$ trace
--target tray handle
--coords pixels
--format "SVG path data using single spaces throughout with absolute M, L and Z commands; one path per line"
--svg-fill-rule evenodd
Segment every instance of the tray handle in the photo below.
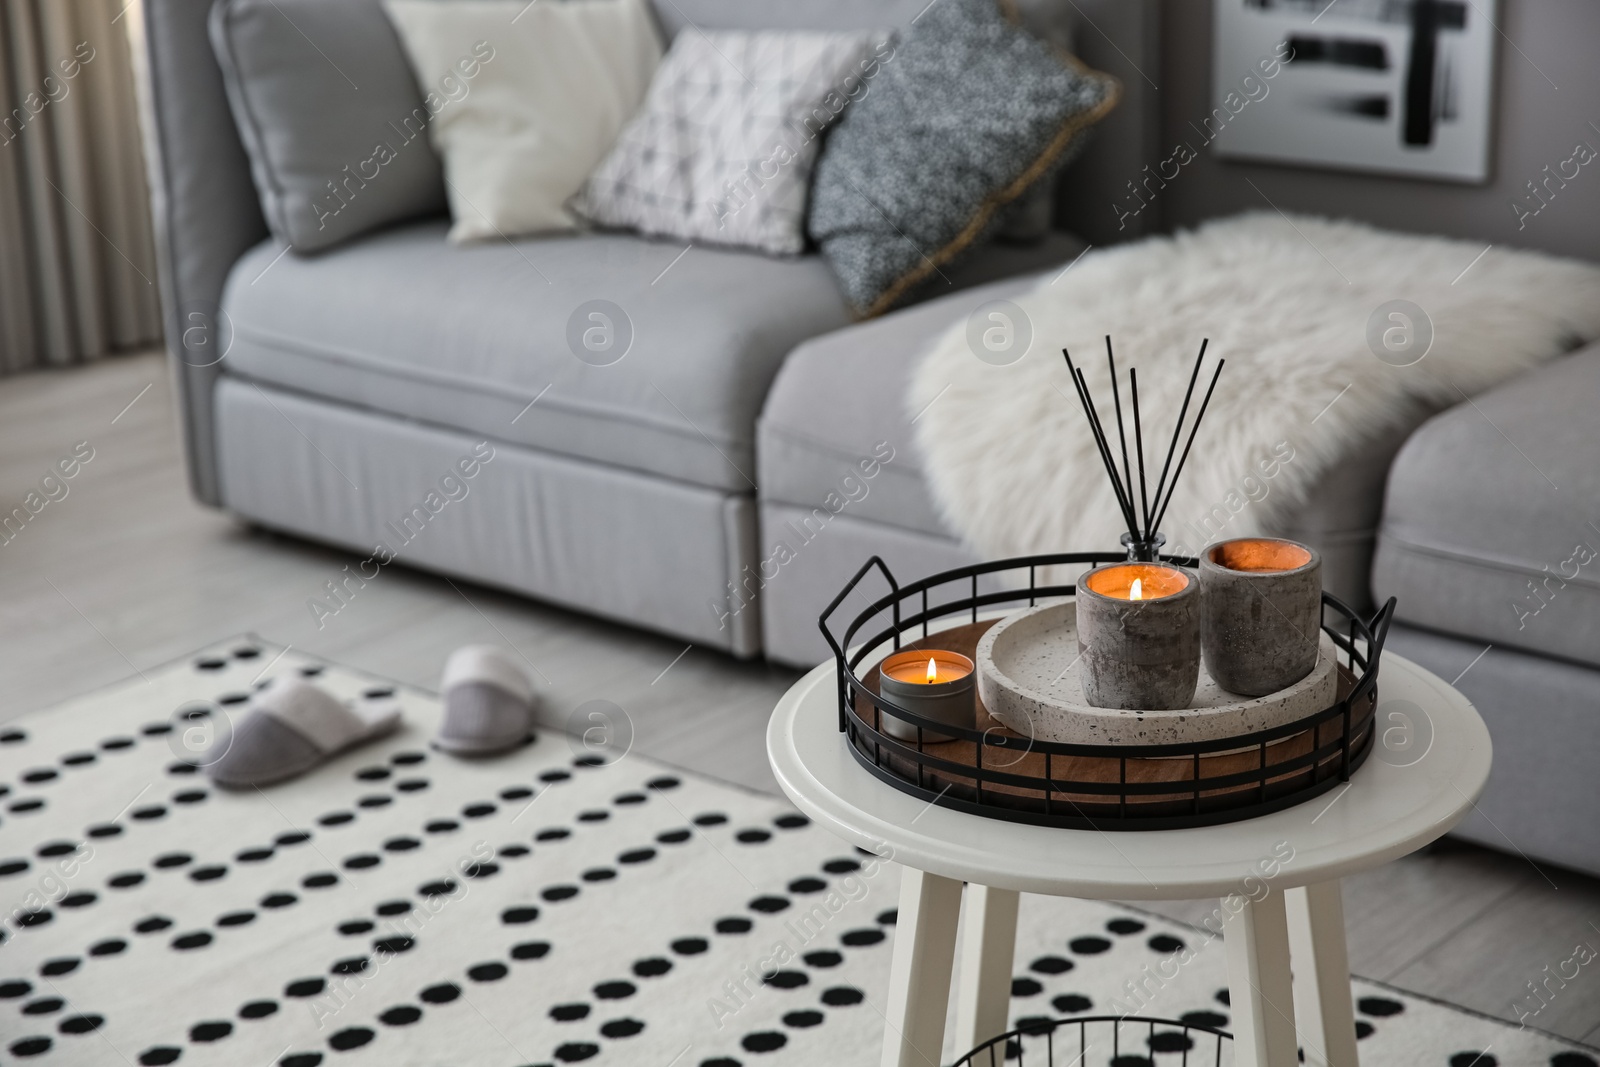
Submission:
M 1391 596 L 1381 608 L 1376 611 L 1368 624 L 1372 636 L 1373 650 L 1372 657 L 1375 664 L 1382 653 L 1397 606 L 1397 598 Z
M 819 629 L 842 667 L 846 652 L 829 631 L 827 624 L 829 618 L 856 588 L 874 567 L 880 571 L 895 595 L 901 590 L 899 584 L 883 560 L 875 554 L 863 565 L 824 610 L 819 618 Z M 896 628 L 895 641 L 896 649 L 899 644 L 898 623 L 899 605 L 896 599 L 894 610 Z
M 846 708 L 849 702 L 848 681 L 849 675 L 844 647 L 833 636 L 827 625 L 829 618 L 875 567 L 880 572 L 890 587 L 893 600 L 894 644 L 898 651 L 900 641 L 899 628 L 899 584 L 880 556 L 873 555 L 858 571 L 822 612 L 818 622 L 821 631 L 835 658 L 838 695 L 839 731 L 844 732 L 847 726 Z

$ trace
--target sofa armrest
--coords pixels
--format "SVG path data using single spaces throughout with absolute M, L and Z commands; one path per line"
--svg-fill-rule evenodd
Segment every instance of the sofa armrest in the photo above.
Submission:
M 1394 459 L 1412 433 L 1437 410 L 1421 404 L 1413 404 L 1391 429 L 1361 442 L 1312 482 L 1302 503 L 1276 521 L 1265 523 L 1262 532 L 1310 544 L 1323 555 L 1323 588 L 1365 615 L 1378 606 L 1370 598 L 1371 572 L 1387 479 Z M 1218 536 L 1233 536 L 1224 530 Z
M 142 122 L 161 281 L 163 320 L 182 411 L 183 438 L 193 494 L 204 503 L 222 505 L 214 445 L 212 391 L 231 331 L 218 305 L 228 273 L 243 252 L 268 236 L 247 159 L 226 100 L 222 76 L 207 36 L 207 17 L 213 0 L 145 0 L 145 50 L 140 67 Z
M 1391 468 L 1372 581 L 1376 597 L 1398 597 L 1398 618 L 1418 626 L 1600 667 L 1600 525 L 1592 507 L 1600 494 L 1600 433 L 1595 432 L 1594 401 L 1600 394 L 1600 341 L 1517 377 L 1433 417 L 1409 439 Z

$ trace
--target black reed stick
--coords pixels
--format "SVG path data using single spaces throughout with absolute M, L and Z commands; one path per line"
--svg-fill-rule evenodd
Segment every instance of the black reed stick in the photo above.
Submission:
M 1190 435 L 1173 475 L 1172 484 L 1169 488 L 1167 498 L 1161 505 L 1156 521 L 1158 525 L 1170 504 L 1177 482 L 1187 458 L 1221 372 L 1226 360 L 1219 360 L 1208 389 L 1191 430 Z
M 1098 450 L 1114 488 L 1120 510 L 1124 510 L 1121 490 L 1118 481 L 1114 463 L 1110 458 L 1096 421 L 1090 409 L 1090 405 L 1081 376 L 1072 361 L 1068 350 L 1063 350 L 1075 391 L 1083 408 Z
M 1133 513 L 1131 497 L 1117 474 L 1114 455 L 1111 451 L 1103 423 L 1087 386 L 1082 370 L 1074 370 L 1078 383 L 1079 392 L 1084 401 L 1086 412 L 1091 424 L 1091 429 L 1102 452 L 1119 504 L 1130 532 L 1137 532 L 1138 525 Z
M 1226 360 L 1219 360 L 1175 468 L 1171 465 L 1178 441 L 1183 435 L 1187 415 L 1209 340 L 1203 340 L 1188 386 L 1153 499 L 1149 494 L 1143 445 L 1142 416 L 1136 369 L 1130 368 L 1130 398 L 1139 480 L 1138 515 L 1133 496 L 1133 467 L 1129 456 L 1125 425 L 1120 399 L 1120 386 L 1111 339 L 1106 336 L 1107 354 L 1123 469 L 1119 473 L 1115 453 L 1083 372 L 1075 365 L 1067 348 L 1062 350 L 1081 405 L 1128 531 L 1130 558 L 1147 558 L 1132 552 L 1152 553 L 1149 558 L 1159 558 L 1152 543 L 1171 501 Z
M 1137 383 L 1136 368 L 1130 368 L 1130 384 L 1139 477 L 1142 512 L 1145 525 L 1144 534 L 1147 540 L 1154 529 L 1146 487 L 1147 483 L 1142 443 L 1141 413 Z
M 1163 466 L 1156 493 L 1158 508 L 1166 482 L 1167 476 L 1178 441 L 1181 436 L 1184 420 L 1209 341 L 1207 337 L 1202 342 L 1174 431 L 1167 456 Z
M 1136 533 L 1137 523 L 1132 514 L 1131 505 L 1125 496 L 1115 465 L 1082 376 L 1071 359 L 1069 350 L 1062 349 L 1076 390 L 1115 494 L 1119 508 L 1122 512 L 1130 533 Z
M 1120 402 L 1120 391 L 1110 335 L 1105 335 L 1108 363 L 1113 390 L 1113 395 L 1123 463 L 1124 486 L 1131 502 L 1133 484 L 1129 464 L 1127 442 Z M 1148 512 L 1142 516 L 1148 524 Z

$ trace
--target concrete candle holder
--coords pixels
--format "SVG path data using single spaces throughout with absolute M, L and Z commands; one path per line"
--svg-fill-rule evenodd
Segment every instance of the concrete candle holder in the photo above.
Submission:
M 1261 696 L 1290 687 L 1308 674 L 1317 662 L 1321 612 L 1321 557 L 1313 550 L 1297 542 L 1271 538 L 1240 538 L 1209 545 L 1200 555 L 1199 575 L 1205 601 L 1203 647 L 1207 672 L 1226 690 L 1248 696 Z
M 1199 581 L 1181 568 L 1155 563 L 1120 563 L 1093 569 L 1078 580 L 1076 596 L 1076 625 L 1084 694 L 1089 704 L 1106 709 L 1170 710 L 1190 707 L 1195 694 L 1201 655 L 1201 598 Z
M 950 651 L 921 649 L 897 652 L 886 657 L 880 666 L 880 693 L 901 709 L 947 725 L 972 729 L 975 722 L 975 665 L 969 657 Z M 883 733 L 900 740 L 917 741 L 918 730 L 916 726 L 885 711 L 880 717 Z M 923 728 L 922 741 L 931 743 L 950 740 L 949 736 Z

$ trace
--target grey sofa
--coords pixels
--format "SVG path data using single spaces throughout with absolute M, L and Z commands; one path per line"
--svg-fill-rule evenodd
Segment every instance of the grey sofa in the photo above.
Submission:
M 762 652 L 759 607 L 744 608 L 737 590 L 759 558 L 754 424 L 774 376 L 795 345 L 849 323 L 847 308 L 823 260 L 697 248 L 616 235 L 533 239 L 463 248 L 446 245 L 443 219 L 402 225 L 314 256 L 286 255 L 269 237 L 205 27 L 211 0 L 151 0 L 146 6 L 148 141 L 169 337 L 179 382 L 192 487 L 198 499 L 256 522 L 367 552 L 381 542 L 401 560 L 663 631 L 747 658 Z M 667 35 L 695 26 L 908 26 L 926 0 L 755 0 L 662 0 L 656 11 Z M 1072 181 L 1099 184 L 1092 203 L 1109 202 L 1116 175 L 1136 171 L 1152 132 L 1153 101 L 1136 88 L 1105 130 L 1092 164 L 1073 168 Z M 1026 4 L 1055 31 L 1075 6 L 1123 40 L 1094 37 L 1084 48 L 1090 62 L 1125 67 L 1118 47 L 1144 52 L 1156 21 L 1138 18 L 1139 3 Z M 576 359 L 567 342 L 568 320 L 580 305 L 596 298 L 621 306 L 631 323 L 632 345 L 622 361 L 601 368 Z M 1059 231 L 1028 247 L 990 244 L 946 274 L 951 289 L 1046 267 L 1082 247 Z M 465 499 L 434 516 L 418 505 L 478 439 L 493 442 L 497 455 Z M 419 532 L 400 544 L 391 532 L 409 515 Z
M 1392 467 L 1372 577 L 1374 592 L 1398 597 L 1400 620 L 1390 647 L 1432 669 L 1471 698 L 1490 726 L 1496 753 L 1488 793 L 1458 832 L 1486 844 L 1600 874 L 1600 786 L 1595 775 L 1600 756 L 1600 532 L 1600 427 L 1591 410 L 1600 393 L 1600 343 L 1588 347 L 1438 415 L 1409 438 Z
M 918 305 L 854 325 L 823 261 L 763 257 L 613 235 L 534 239 L 464 248 L 446 245 L 443 219 L 397 226 L 312 258 L 281 254 L 268 235 L 205 31 L 210 0 L 146 0 L 148 130 L 168 336 L 180 389 L 191 484 L 198 499 L 257 523 L 367 553 L 383 542 L 401 561 L 639 625 L 738 655 L 809 666 L 824 656 L 815 621 L 823 605 L 867 556 L 880 555 L 900 574 L 919 575 L 972 561 L 931 505 L 903 398 L 910 369 L 930 338 L 986 300 L 1030 285 L 1086 248 L 1138 236 L 1157 214 L 1119 211 L 1129 180 L 1158 155 L 1163 121 L 1150 72 L 1163 70 L 1159 6 L 1152 0 L 1076 0 L 1078 53 L 1123 80 L 1124 101 L 1057 189 L 1056 231 L 1035 245 L 983 247 Z M 1390 646 L 1457 682 L 1489 719 L 1498 752 L 1490 791 L 1460 832 L 1490 845 L 1600 873 L 1600 822 L 1589 817 L 1600 738 L 1591 721 L 1600 698 L 1600 559 L 1559 574 L 1579 540 L 1600 548 L 1599 516 L 1582 510 L 1600 494 L 1600 445 L 1585 408 L 1600 391 L 1600 349 L 1592 348 L 1442 415 L 1418 409 L 1406 431 L 1369 443 L 1277 531 L 1320 547 L 1332 590 L 1359 606 L 1396 594 L 1401 615 Z M 907 26 L 927 0 L 662 0 L 658 13 L 668 34 L 693 25 Z M 634 339 L 624 359 L 603 368 L 576 359 L 564 339 L 573 309 L 597 297 L 624 308 Z M 479 440 L 495 450 L 465 496 L 435 511 L 421 505 Z

